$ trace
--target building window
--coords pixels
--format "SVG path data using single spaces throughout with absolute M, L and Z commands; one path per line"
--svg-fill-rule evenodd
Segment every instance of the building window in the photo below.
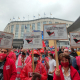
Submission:
M 11 33 L 13 33 L 14 25 L 11 25 Z
M 60 22 L 55 22 L 56 24 Z
M 27 32 L 30 32 L 30 24 L 27 24 Z
M 19 30 L 19 25 L 16 25 L 15 33 L 15 37 L 17 40 L 18 36 Z
M 39 21 L 37 24 L 37 30 L 41 30 L 40 23 Z
M 46 24 L 46 21 L 44 21 L 43 24 Z
M 68 24 L 65 25 L 68 26 Z
M 49 20 L 49 24 L 52 24 L 51 20 L 50 22 Z
M 35 30 L 35 23 L 33 23 L 32 26 L 32 31 Z
M 23 38 L 24 30 L 25 25 L 21 25 L 21 38 Z

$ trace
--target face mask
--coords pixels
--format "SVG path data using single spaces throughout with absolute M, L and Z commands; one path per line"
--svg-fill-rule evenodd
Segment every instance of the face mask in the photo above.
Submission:
M 49 56 L 48 59 L 51 59 Z
M 66 63 L 62 62 L 61 61 L 61 65 L 66 68 L 67 67 L 69 66 L 69 62 L 64 62 Z
M 71 50 L 68 51 L 71 52 Z
M 8 54 L 0 53 L 0 60 L 2 60 L 6 59 L 7 55 Z
M 42 56 L 43 60 L 45 58 L 45 54 L 43 54 Z
M 76 51 L 76 49 L 73 50 Z
M 25 57 L 25 53 L 23 51 L 22 53 L 22 57 Z
M 38 58 L 36 57 L 34 57 L 34 62 L 37 62 L 38 60 Z

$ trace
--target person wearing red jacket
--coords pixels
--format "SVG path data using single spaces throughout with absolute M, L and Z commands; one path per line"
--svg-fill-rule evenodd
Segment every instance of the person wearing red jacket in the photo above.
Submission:
M 24 49 L 22 49 L 22 53 L 18 56 L 18 60 L 16 62 L 17 76 L 17 78 L 15 79 L 20 80 L 20 73 L 24 66 L 26 65 L 27 61 L 26 61 L 28 56 L 26 54 L 26 50 Z
M 6 55 L 8 55 L 8 49 L 2 49 L 0 55 L 0 80 L 15 80 L 17 75 L 16 68 L 14 61 L 10 58 L 8 58 L 10 57 Z
M 12 51 L 10 51 L 8 55 L 16 64 L 16 54 Z
M 42 48 L 40 51 L 40 61 L 44 66 L 46 70 L 47 74 L 48 73 L 49 65 L 49 59 L 46 57 L 45 56 L 44 50 Z
M 77 56 L 77 57 L 73 59 L 72 65 L 78 72 L 80 76 L 80 56 Z
M 34 73 L 33 70 L 32 65 L 33 67 L 32 63 L 32 59 L 29 63 L 28 62 L 21 72 L 20 77 L 21 80 L 47 80 L 47 74 L 45 68 L 41 62 L 39 60 L 39 55 L 38 51 L 35 50 L 33 51 L 34 55 Z
M 53 80 L 80 80 L 80 78 L 79 74 L 76 69 L 72 66 L 71 67 L 70 60 L 70 55 L 69 57 L 68 53 L 61 53 L 59 56 L 61 66 L 60 64 L 59 69 L 59 70 L 56 69 L 54 73 L 54 75 Z

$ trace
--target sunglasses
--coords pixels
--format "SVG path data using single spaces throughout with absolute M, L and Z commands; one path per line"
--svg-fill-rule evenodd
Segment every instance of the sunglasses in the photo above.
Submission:
M 1 51 L 1 53 L 8 53 L 5 51 Z

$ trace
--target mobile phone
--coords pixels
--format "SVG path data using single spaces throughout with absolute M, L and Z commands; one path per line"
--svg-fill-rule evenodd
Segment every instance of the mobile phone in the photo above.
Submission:
M 43 60 L 45 58 L 45 54 L 43 54 L 42 56 Z

